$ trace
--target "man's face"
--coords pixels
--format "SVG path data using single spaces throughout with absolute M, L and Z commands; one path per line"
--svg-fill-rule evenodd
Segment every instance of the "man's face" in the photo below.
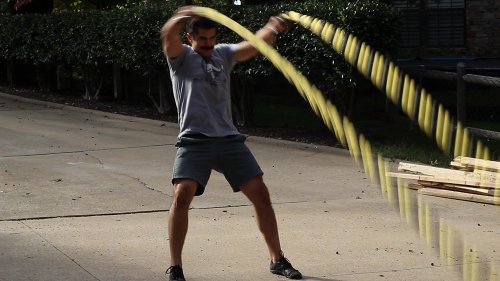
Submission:
M 216 43 L 216 38 L 217 32 L 216 28 L 199 28 L 197 33 L 193 34 L 187 34 L 187 37 L 193 49 L 203 57 L 208 58 L 212 55 L 214 47 Z

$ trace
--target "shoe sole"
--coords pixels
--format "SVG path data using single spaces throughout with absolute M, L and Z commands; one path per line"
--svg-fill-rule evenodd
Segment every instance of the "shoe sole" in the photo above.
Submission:
M 302 276 L 298 277 L 291 278 L 286 276 L 287 275 L 285 275 L 280 271 L 274 270 L 270 270 L 271 273 L 278 275 L 284 276 L 289 279 L 298 280 L 302 279 Z

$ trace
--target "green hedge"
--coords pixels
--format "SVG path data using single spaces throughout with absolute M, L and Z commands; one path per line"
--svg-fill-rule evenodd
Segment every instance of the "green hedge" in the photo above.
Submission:
M 68 12 L 59 12 L 43 15 L 1 15 L 0 20 L 0 59 L 21 61 L 32 65 L 65 63 L 73 65 L 85 65 L 98 66 L 114 63 L 143 74 L 154 72 L 166 65 L 160 46 L 159 31 L 162 25 L 179 6 L 167 3 L 161 4 L 138 4 L 130 7 L 108 11 Z M 262 6 L 241 6 L 221 5 L 213 7 L 254 31 L 262 27 L 270 16 L 288 10 L 292 10 L 327 20 L 352 32 L 373 46 L 387 53 L 393 52 L 397 49 L 398 28 L 398 14 L 394 9 L 375 0 L 352 1 L 342 0 L 328 1 L 314 1 Z M 308 31 L 298 27 L 289 34 L 283 36 L 276 47 L 280 52 L 294 63 L 305 75 L 311 76 L 318 85 L 349 78 L 351 70 L 342 58 Z M 249 75 L 271 75 L 276 71 L 264 58 L 258 57 L 236 68 L 237 73 Z M 240 39 L 227 29 L 221 28 L 219 42 L 236 42 Z
M 0 19 L 0 26 L 5 27 L 0 33 L 0 57 L 22 61 L 36 65 L 44 63 L 57 63 L 64 62 L 69 64 L 94 65 L 105 63 L 117 63 L 132 69 L 150 70 L 162 63 L 160 55 L 158 30 L 164 20 L 174 8 L 163 11 L 160 7 L 148 6 L 144 5 L 122 10 L 105 11 L 73 12 L 63 12 L 44 15 L 17 15 L 5 16 Z

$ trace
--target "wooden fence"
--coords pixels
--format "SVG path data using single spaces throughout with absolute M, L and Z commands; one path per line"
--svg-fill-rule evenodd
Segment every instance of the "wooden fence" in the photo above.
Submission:
M 457 119 L 463 123 L 466 121 L 466 105 L 465 101 L 466 89 L 466 83 L 495 87 L 500 87 L 500 78 L 498 77 L 485 76 L 473 74 L 466 74 L 466 64 L 460 61 L 457 65 L 457 69 L 456 73 L 429 69 L 420 69 L 416 68 L 408 69 L 404 69 L 407 73 L 416 77 L 452 81 L 456 81 L 457 97 Z
M 449 81 L 452 82 L 456 82 L 457 96 L 457 120 L 464 124 L 466 120 L 466 104 L 465 100 L 466 92 L 466 85 L 467 83 L 485 86 L 496 87 L 500 89 L 500 78 L 466 73 L 466 64 L 460 61 L 457 65 L 456 72 L 443 71 L 431 69 L 417 68 L 412 68 L 404 69 L 407 73 L 416 77 Z M 500 140 L 500 132 L 493 131 L 476 128 L 468 127 L 470 134 L 492 140 Z

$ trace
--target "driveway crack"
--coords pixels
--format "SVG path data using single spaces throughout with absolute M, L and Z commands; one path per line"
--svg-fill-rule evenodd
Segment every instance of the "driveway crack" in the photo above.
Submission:
M 121 174 L 135 180 L 136 181 L 147 189 L 160 193 L 163 195 L 167 195 L 167 196 L 169 195 L 162 192 L 162 191 L 157 189 L 154 187 L 150 186 L 145 182 L 139 178 L 124 174 Z
M 86 269 L 74 259 L 60 249 L 49 241 L 39 233 L 37 232 L 32 228 L 28 225 L 22 221 L 19 222 L 22 224 L 35 234 L 38 236 L 52 247 L 57 251 L 63 255 L 72 262 L 80 268 L 91 276 L 96 280 L 100 281 L 102 280 L 98 278 Z

